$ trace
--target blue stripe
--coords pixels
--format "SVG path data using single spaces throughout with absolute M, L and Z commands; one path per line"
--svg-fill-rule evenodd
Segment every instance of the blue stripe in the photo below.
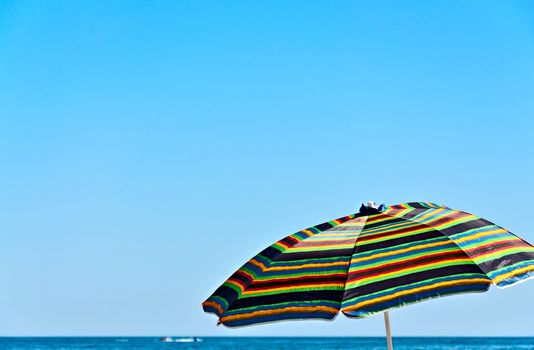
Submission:
M 513 237 L 509 233 L 503 232 L 501 233 L 493 234 L 488 236 L 482 237 L 474 237 L 468 241 L 458 242 L 458 246 L 463 247 L 467 247 L 473 245 L 478 245 L 483 244 L 487 241 L 495 239 L 509 239 Z M 458 238 L 454 237 L 451 237 L 451 239 L 455 240 Z M 499 244 L 499 242 L 495 242 L 494 244 Z M 466 236 L 467 239 L 470 236 Z
M 476 234 L 493 230 L 500 227 L 498 227 L 494 225 L 490 225 L 486 226 L 480 227 L 465 231 L 465 232 L 458 233 L 448 236 L 451 238 L 455 239 L 459 239 L 470 236 Z M 505 233 L 507 232 L 502 232 Z
M 508 266 L 496 271 L 492 271 L 487 273 L 490 278 L 494 279 L 500 275 L 505 274 L 517 269 L 529 266 L 533 266 L 534 264 L 534 260 L 529 260 L 531 261 L 523 261 L 510 266 Z M 501 281 L 498 285 L 500 286 L 502 282 Z M 511 277 L 514 278 L 516 277 Z

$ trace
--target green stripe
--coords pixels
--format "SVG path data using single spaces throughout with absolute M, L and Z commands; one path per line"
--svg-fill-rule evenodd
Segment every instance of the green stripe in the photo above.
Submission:
M 343 290 L 343 286 L 339 286 L 334 287 L 330 286 L 322 286 L 315 288 L 311 289 L 307 287 L 298 287 L 288 288 L 284 290 L 280 291 L 281 290 L 275 291 L 268 291 L 248 292 L 247 295 L 242 295 L 241 294 L 240 299 L 250 298 L 260 296 L 262 296 L 280 294 L 296 292 L 307 291 L 314 290 L 312 291 L 334 290 Z

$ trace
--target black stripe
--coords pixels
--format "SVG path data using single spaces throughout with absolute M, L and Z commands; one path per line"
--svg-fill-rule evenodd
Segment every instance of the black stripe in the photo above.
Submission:
M 245 275 L 241 273 L 241 269 L 240 269 L 229 278 L 237 280 L 241 282 L 246 285 L 249 283 L 250 283 L 250 278 Z M 256 268 L 255 265 L 254 268 Z
M 406 220 L 401 218 L 393 217 L 392 218 L 386 221 L 382 221 L 374 223 L 371 222 L 367 224 L 367 222 L 365 225 L 363 229 L 362 230 L 362 234 L 365 230 L 369 229 L 386 225 L 401 222 L 406 222 Z
M 389 279 L 368 284 L 346 290 L 344 300 L 377 292 L 390 288 L 402 286 L 417 282 L 421 282 L 425 280 L 435 278 L 467 273 L 478 273 L 485 276 L 481 269 L 477 265 L 471 264 L 463 264 L 461 265 L 456 265 L 443 267 L 419 272 L 399 277 L 394 277 Z M 488 278 L 488 284 L 490 281 Z
M 487 261 L 479 264 L 483 271 L 490 272 L 508 266 L 510 266 L 519 262 L 531 260 L 534 260 L 534 253 L 529 252 L 521 252 L 504 256 L 498 259 L 492 260 Z
M 350 317 L 362 317 L 369 316 L 365 314 L 379 312 L 385 309 L 393 307 L 401 306 L 430 299 L 435 297 L 456 294 L 459 292 L 463 293 L 476 292 L 483 292 L 488 290 L 490 286 L 489 284 L 481 283 L 474 283 L 474 284 L 455 286 L 440 287 L 434 290 L 405 295 L 397 298 L 366 306 L 355 311 L 345 312 Z
M 455 225 L 451 227 L 441 230 L 442 233 L 448 236 L 455 234 L 462 233 L 469 230 L 477 228 L 481 228 L 487 226 L 495 226 L 486 220 L 480 219 L 474 219 L 469 221 Z
M 277 256 L 281 254 L 281 253 L 282 252 L 277 249 L 272 247 L 268 247 L 258 254 L 270 260 L 274 260 Z
M 421 209 L 415 209 L 408 213 L 402 216 L 408 220 L 413 218 L 414 217 L 418 215 L 420 215 L 428 211 L 433 210 L 428 208 L 425 208 Z
M 407 203 L 408 206 L 417 209 L 423 209 L 427 210 L 430 209 L 426 206 L 425 206 L 419 202 L 411 202 Z
M 515 242 L 503 242 L 501 243 L 492 243 L 491 245 L 484 247 L 478 247 L 474 250 L 470 250 L 469 254 L 472 255 L 476 255 L 489 252 L 495 251 L 501 248 L 509 248 L 513 247 L 524 248 L 524 246 L 520 245 Z M 499 258 L 495 260 L 499 262 L 500 265 L 503 262 L 503 258 Z
M 315 227 L 315 228 L 322 232 L 323 231 L 327 230 L 335 226 L 328 222 L 325 223 L 320 224 L 316 226 Z
M 286 237 L 277 242 L 277 243 L 281 243 L 288 246 L 292 246 L 298 243 L 298 239 L 295 238 L 291 236 L 287 236 L 289 237 Z
M 363 244 L 369 240 L 373 240 L 381 238 L 386 238 L 391 236 L 400 234 L 405 233 L 409 233 L 418 230 L 424 230 L 426 231 L 433 230 L 433 228 L 422 224 L 416 223 L 412 223 L 408 226 L 393 228 L 384 227 L 382 232 L 376 232 L 368 233 L 364 231 L 363 235 L 361 235 L 358 241 Z
M 230 304 L 238 297 L 237 292 L 233 289 L 229 287 L 222 285 L 224 286 L 220 286 L 213 294 L 212 297 L 214 296 L 218 296 L 226 300 Z
M 418 234 L 406 236 L 374 243 L 362 245 L 358 245 L 358 241 L 356 241 L 357 248 L 355 253 L 361 253 L 384 248 L 388 248 L 403 244 L 416 242 L 421 241 L 423 244 L 425 240 L 434 238 L 443 237 L 443 235 L 437 231 L 429 229 L 429 231 Z

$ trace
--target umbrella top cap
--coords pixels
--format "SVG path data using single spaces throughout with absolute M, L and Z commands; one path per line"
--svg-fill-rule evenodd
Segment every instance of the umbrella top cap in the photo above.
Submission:
M 367 201 L 367 204 L 362 203 L 361 207 L 360 208 L 359 213 L 363 215 L 371 215 L 380 213 L 384 211 L 385 209 L 385 204 L 382 204 L 378 205 L 373 201 Z

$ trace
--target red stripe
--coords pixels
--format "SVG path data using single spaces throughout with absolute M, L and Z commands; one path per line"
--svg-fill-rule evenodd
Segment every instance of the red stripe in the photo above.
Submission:
M 283 246 L 287 249 L 291 247 L 300 242 L 298 239 L 292 236 L 289 236 L 281 240 L 274 244 L 278 244 Z M 289 241 L 291 242 L 288 242 Z

